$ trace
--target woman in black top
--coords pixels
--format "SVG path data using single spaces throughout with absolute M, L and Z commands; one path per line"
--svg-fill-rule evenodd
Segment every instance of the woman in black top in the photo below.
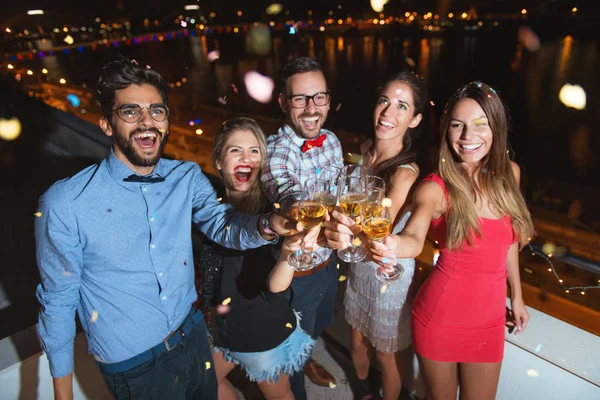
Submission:
M 301 369 L 310 353 L 314 341 L 300 327 L 298 319 L 289 302 L 289 288 L 294 271 L 287 263 L 287 256 L 299 247 L 303 234 L 285 238 L 279 257 L 275 257 L 274 246 L 267 246 L 242 252 L 223 248 L 205 239 L 199 261 L 202 277 L 202 290 L 203 308 L 216 304 L 217 311 L 212 322 L 215 367 L 219 384 L 219 399 L 238 399 L 233 387 L 225 377 L 237 364 L 242 367 L 251 381 L 256 381 L 266 399 L 293 399 L 287 376 Z M 250 118 L 240 117 L 226 121 L 216 135 L 213 152 L 213 161 L 222 178 L 225 188 L 225 200 L 238 210 L 254 214 L 265 211 L 269 206 L 262 192 L 259 179 L 266 155 L 266 142 L 263 132 L 256 122 Z

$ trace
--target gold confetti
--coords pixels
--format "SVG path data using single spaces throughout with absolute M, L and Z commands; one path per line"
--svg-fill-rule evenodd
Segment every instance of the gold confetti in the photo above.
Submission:
M 290 323 L 286 323 L 285 327 L 286 326 L 288 328 L 292 329 L 293 327 L 294 326 Z
M 361 239 L 359 237 L 355 237 L 352 241 L 352 245 L 356 247 L 360 246 L 362 243 Z
M 339 271 L 340 266 L 339 268 L 339 262 L 336 266 L 336 267 Z
M 276 209 L 280 209 L 280 207 L 281 207 L 279 203 L 274 203 L 274 208 Z
M 348 278 L 344 275 L 340 275 L 339 277 L 339 281 L 342 282 L 346 280 Z
M 36 212 L 34 215 L 34 216 L 39 218 L 40 216 L 41 218 L 42 214 L 41 212 Z
M 384 198 L 383 200 L 382 198 L 382 203 L 381 203 L 383 207 L 385 207 L 390 208 L 392 205 L 392 199 L 388 198 Z
M 222 197 L 220 197 L 216 199 L 218 200 L 216 201 L 221 202 L 222 201 Z
M 332 390 L 333 389 L 336 387 L 336 384 L 332 382 L 329 382 L 329 386 Z
M 98 312 L 97 310 L 93 310 L 90 320 L 91 323 L 95 323 L 97 321 L 98 317 Z
M 208 361 L 206 361 L 205 366 L 206 366 L 206 370 L 210 369 L 211 367 L 211 363 Z
M 67 277 L 71 275 L 72 274 L 68 271 L 63 271 L 62 275 Z
M 442 158 L 441 162 L 442 161 L 444 164 L 446 162 L 445 158 Z
M 226 226 L 225 229 L 228 230 L 231 228 L 228 226 Z
M 221 304 L 224 305 L 228 305 L 231 301 L 232 300 L 231 297 L 229 297 L 224 300 L 223 301 Z
M 385 292 L 387 289 L 388 285 L 383 285 L 381 288 L 380 292 L 381 294 L 385 293 Z
M 158 129 L 160 133 L 165 133 L 166 131 L 166 129 L 165 128 L 161 128 L 159 129 Z

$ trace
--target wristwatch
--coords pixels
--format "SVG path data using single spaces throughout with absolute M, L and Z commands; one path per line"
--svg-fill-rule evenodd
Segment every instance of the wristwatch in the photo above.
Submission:
M 269 219 L 270 221 L 270 217 L 274 212 L 272 211 L 262 215 L 260 222 L 265 234 L 270 235 L 275 237 L 275 239 L 279 239 L 279 235 L 275 230 L 271 229 Z

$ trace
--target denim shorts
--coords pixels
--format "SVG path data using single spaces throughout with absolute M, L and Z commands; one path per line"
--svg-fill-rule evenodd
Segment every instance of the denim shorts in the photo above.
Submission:
M 298 322 L 294 331 L 287 339 L 275 348 L 261 352 L 235 352 L 219 347 L 214 346 L 214 351 L 219 351 L 227 361 L 232 362 L 240 366 L 246 373 L 249 380 L 255 382 L 276 382 L 278 377 L 282 373 L 289 376 L 296 372 L 300 371 L 310 356 L 314 342 L 312 338 L 300 328 L 300 315 L 296 313 L 297 320 Z

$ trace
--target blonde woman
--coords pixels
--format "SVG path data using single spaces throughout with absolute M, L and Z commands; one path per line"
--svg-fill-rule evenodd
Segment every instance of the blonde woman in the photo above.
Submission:
M 289 302 L 289 287 L 295 270 L 287 264 L 287 256 L 300 247 L 303 233 L 285 238 L 278 260 L 274 255 L 272 245 L 242 252 L 223 248 L 210 241 L 204 242 L 199 260 L 202 283 L 203 308 L 216 305 L 211 332 L 213 337 L 214 357 L 220 399 L 238 399 L 232 384 L 226 378 L 229 372 L 238 364 L 250 380 L 256 382 L 266 399 L 293 399 L 288 376 L 302 369 L 312 349 L 313 341 L 300 327 L 299 320 Z M 252 118 L 238 117 L 225 122 L 215 137 L 213 153 L 213 160 L 225 186 L 224 200 L 236 209 L 251 213 L 265 212 L 269 206 L 262 192 L 259 177 L 265 163 L 266 145 L 264 134 L 258 124 Z

